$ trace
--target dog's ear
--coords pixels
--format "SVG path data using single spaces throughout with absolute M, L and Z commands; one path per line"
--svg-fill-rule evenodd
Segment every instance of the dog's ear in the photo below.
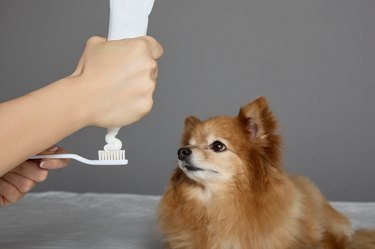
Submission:
M 268 136 L 274 134 L 277 126 L 277 123 L 268 105 L 267 101 L 265 97 L 259 97 L 240 108 L 239 112 L 238 117 L 240 121 L 245 127 L 249 133 L 250 136 L 253 141 L 259 141 L 263 140 Z
M 185 124 L 184 131 L 182 138 L 182 142 L 181 140 L 182 145 L 187 145 L 191 132 L 196 126 L 202 122 L 198 118 L 193 116 L 190 116 L 186 118 L 184 124 Z
M 276 132 L 277 122 L 272 113 L 265 98 L 263 97 L 258 97 L 241 108 L 239 113 L 238 118 L 240 122 L 248 133 L 249 138 L 252 142 L 261 147 L 256 147 L 257 149 L 261 148 L 261 150 L 255 150 L 261 153 L 261 158 L 266 160 L 270 166 L 276 168 L 280 168 L 281 154 L 281 138 Z
M 198 117 L 193 116 L 190 116 L 186 118 L 184 123 L 185 125 L 185 131 L 190 131 L 198 124 L 202 122 L 197 118 Z

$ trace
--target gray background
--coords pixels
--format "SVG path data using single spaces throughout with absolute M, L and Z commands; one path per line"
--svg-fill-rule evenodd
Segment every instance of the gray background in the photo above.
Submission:
M 50 173 L 48 180 L 37 187 L 34 191 L 61 190 L 83 192 L 120 192 L 150 194 L 162 194 L 174 166 L 184 117 L 193 114 L 201 118 L 222 114 L 235 115 L 240 105 L 259 95 L 265 95 L 280 121 L 281 131 L 285 139 L 285 168 L 290 171 L 303 174 L 311 178 L 331 200 L 374 201 L 375 177 L 375 131 L 374 127 L 375 87 L 375 0 L 283 0 L 191 0 L 187 1 L 167 0 L 156 0 L 149 24 L 149 34 L 155 36 L 164 45 L 165 53 L 160 63 L 160 75 L 155 96 L 155 104 L 151 114 L 139 122 L 121 130 L 120 136 L 124 143 L 130 163 L 127 167 L 87 166 L 72 162 L 70 167 Z M 108 18 L 108 2 L 101 0 L 23 0 L 1 0 L 0 5 L 0 100 L 4 101 L 21 95 L 67 75 L 72 72 L 88 37 L 94 35 L 107 36 Z M 71 151 L 90 158 L 96 158 L 97 150 L 103 148 L 105 129 L 89 127 L 65 139 L 60 144 Z

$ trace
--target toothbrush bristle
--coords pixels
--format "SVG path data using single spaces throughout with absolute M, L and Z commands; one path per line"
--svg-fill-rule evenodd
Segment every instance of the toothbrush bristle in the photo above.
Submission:
M 99 150 L 98 152 L 98 156 L 99 160 L 125 160 L 125 150 L 111 151 L 113 150 Z

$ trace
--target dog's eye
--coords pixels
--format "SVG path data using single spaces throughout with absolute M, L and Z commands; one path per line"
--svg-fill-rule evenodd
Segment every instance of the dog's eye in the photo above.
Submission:
M 216 152 L 221 152 L 225 150 L 226 150 L 226 146 L 221 142 L 219 141 L 215 141 L 210 145 L 210 149 L 211 149 Z

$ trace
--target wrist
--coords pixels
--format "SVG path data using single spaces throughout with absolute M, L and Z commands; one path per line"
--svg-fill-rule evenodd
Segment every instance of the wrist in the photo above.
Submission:
M 36 96 L 34 97 L 39 100 L 42 105 L 48 103 L 50 112 L 52 118 L 59 120 L 62 124 L 66 125 L 67 130 L 72 133 L 82 128 L 86 127 L 89 123 L 88 113 L 85 109 L 85 97 L 82 93 L 83 91 L 80 86 L 78 77 L 65 77 L 38 90 L 29 94 Z

